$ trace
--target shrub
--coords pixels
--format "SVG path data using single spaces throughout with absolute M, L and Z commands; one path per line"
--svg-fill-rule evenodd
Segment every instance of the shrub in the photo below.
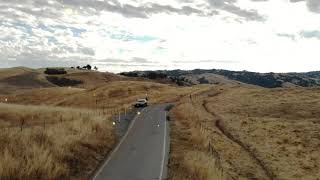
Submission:
M 209 84 L 209 81 L 204 77 L 200 77 L 202 78 L 198 79 L 198 82 L 201 84 Z
M 46 79 L 50 82 L 59 86 L 74 86 L 80 84 L 84 83 L 83 82 L 79 80 L 76 80 L 64 78 L 62 76 L 62 78 L 54 76 L 47 76 Z
M 45 74 L 52 75 L 67 74 L 67 72 L 62 68 L 46 68 L 46 70 L 44 72 Z

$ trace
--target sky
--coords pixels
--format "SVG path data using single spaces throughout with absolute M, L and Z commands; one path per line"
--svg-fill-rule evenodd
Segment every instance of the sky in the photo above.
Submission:
M 300 72 L 320 70 L 320 0 L 167 0 L 162 2 L 153 0 L 149 1 L 143 0 L 0 0 L 0 68 L 19 66 L 25 66 L 35 68 L 53 66 L 65 67 L 90 64 L 98 67 L 100 71 L 118 72 L 138 70 L 179 69 L 213 69 L 244 70 L 260 72 Z

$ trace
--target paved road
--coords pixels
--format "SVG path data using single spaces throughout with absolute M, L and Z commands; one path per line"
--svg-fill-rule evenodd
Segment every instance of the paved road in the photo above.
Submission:
M 167 169 L 169 142 L 169 135 L 168 124 L 166 121 L 166 113 L 165 109 L 166 105 L 154 105 L 141 110 L 141 114 L 136 117 L 132 122 L 128 130 L 127 134 L 125 134 L 122 140 L 101 168 L 93 179 L 96 180 L 162 180 L 167 178 Z

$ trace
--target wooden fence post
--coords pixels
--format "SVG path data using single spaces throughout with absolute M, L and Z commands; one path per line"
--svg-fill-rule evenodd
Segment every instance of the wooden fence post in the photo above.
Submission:
M 25 124 L 25 120 L 23 116 L 21 119 L 21 123 L 20 126 L 21 126 L 20 129 L 22 133 L 24 122 Z

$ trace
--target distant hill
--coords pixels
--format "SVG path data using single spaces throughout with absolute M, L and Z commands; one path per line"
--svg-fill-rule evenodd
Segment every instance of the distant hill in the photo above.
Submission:
M 191 70 L 176 70 L 172 70 L 168 71 L 164 70 L 152 71 L 142 71 L 124 72 L 119 74 L 131 77 L 142 77 L 152 79 L 161 79 L 166 78 L 171 80 L 181 86 L 188 86 L 198 84 L 228 84 L 243 83 L 255 85 L 264 87 L 268 88 L 300 86 L 303 87 L 311 87 L 320 86 L 320 71 L 309 72 L 303 73 L 261 73 L 245 71 L 234 71 L 214 69 L 208 70 L 199 69 Z

